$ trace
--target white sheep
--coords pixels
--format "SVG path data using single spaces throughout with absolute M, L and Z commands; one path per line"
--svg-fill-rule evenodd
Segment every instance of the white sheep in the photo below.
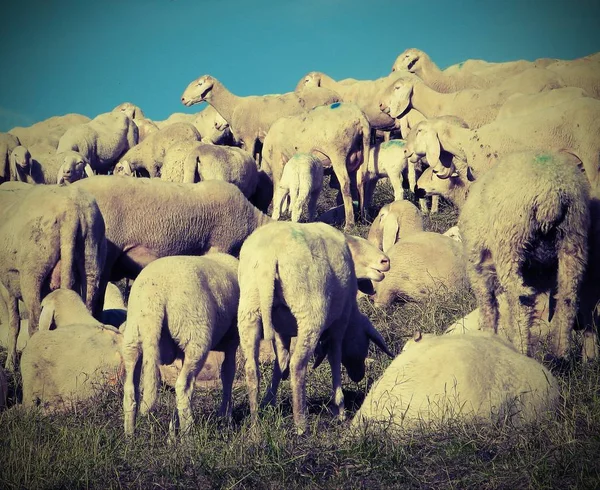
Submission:
M 61 163 L 57 176 L 57 184 L 72 183 L 83 178 L 94 175 L 92 168 L 86 158 L 77 152 L 73 151 L 65 151 L 60 153 L 57 157 Z
M 10 176 L 11 174 L 11 168 L 10 157 L 13 150 L 21 144 L 19 139 L 15 136 L 9 133 L 0 133 L 0 183 L 11 180 Z
M 180 122 L 169 125 L 147 136 L 145 140 L 127 151 L 119 160 L 114 169 L 114 173 L 118 175 L 134 175 L 134 172 L 141 173 L 151 177 L 159 177 L 165 155 L 168 149 L 175 144 L 190 141 L 195 142 L 200 140 L 200 135 L 194 126 L 189 123 Z
M 117 281 L 124 277 L 135 278 L 142 268 L 157 258 L 172 255 L 199 255 L 217 251 L 236 255 L 247 236 L 258 227 L 272 220 L 255 208 L 235 185 L 215 180 L 191 184 L 180 184 L 154 179 L 135 179 L 118 176 L 95 176 L 75 183 L 68 187 L 79 187 L 89 192 L 95 197 L 106 224 L 106 237 L 108 244 L 107 258 L 105 267 L 110 281 Z
M 370 145 L 370 126 L 362 111 L 355 104 L 345 103 L 335 103 L 328 106 L 321 106 L 302 114 L 294 116 L 282 117 L 273 124 L 264 140 L 263 151 L 263 168 L 271 173 L 274 189 L 278 187 L 283 172 L 284 164 L 296 153 L 310 153 L 319 157 L 324 167 L 332 167 L 339 183 L 344 205 L 346 230 L 354 225 L 354 215 L 350 185 L 350 175 L 355 173 L 360 165 L 368 165 L 368 160 Z M 365 202 L 360 188 L 361 202 Z
M 529 335 L 536 297 L 540 292 L 555 290 L 556 305 L 551 324 L 557 331 L 554 354 L 564 358 L 570 346 L 570 334 L 576 317 L 578 293 L 585 269 L 587 258 L 589 218 L 589 187 L 584 175 L 573 161 L 578 159 L 567 153 L 520 152 L 505 156 L 493 167 L 470 186 L 469 195 L 461 211 L 459 222 L 465 251 L 469 264 L 468 271 L 472 287 L 477 297 L 481 314 L 480 327 L 498 331 L 498 307 L 496 296 L 501 288 L 505 292 L 509 307 L 509 323 L 514 325 L 520 340 L 514 342 L 523 354 L 529 353 Z
M 148 135 L 159 130 L 159 128 L 155 122 L 145 117 L 144 113 L 140 107 L 129 102 L 125 102 L 115 107 L 112 112 L 122 112 L 130 118 L 138 128 L 138 143 L 143 141 Z
M 212 105 L 216 110 L 229 124 L 236 140 L 240 142 L 241 146 L 253 156 L 260 155 L 260 145 L 263 141 L 272 124 L 281 117 L 304 113 L 313 107 L 305 107 L 306 101 L 293 92 L 279 95 L 252 96 L 240 97 L 230 92 L 220 81 L 209 75 L 203 75 L 189 84 L 182 95 L 181 100 L 186 107 L 205 101 Z M 312 104 L 319 105 L 331 102 L 331 91 L 327 90 L 320 91 L 316 90 L 314 95 L 310 99 Z
M 385 253 L 399 240 L 411 234 L 424 231 L 422 215 L 418 208 L 409 201 L 397 200 L 383 206 L 369 229 L 368 240 Z
M 152 409 L 156 401 L 159 378 L 159 362 L 164 364 L 172 362 L 176 356 L 183 356 L 183 365 L 176 382 L 177 418 L 182 433 L 188 432 L 193 422 L 190 404 L 195 380 L 211 350 L 219 350 L 225 353 L 221 371 L 223 398 L 219 414 L 231 416 L 232 410 L 231 393 L 235 370 L 235 356 L 239 340 L 236 327 L 236 316 L 240 293 L 237 278 L 238 260 L 228 254 L 212 254 L 202 257 L 166 257 L 156 261 L 145 268 L 133 284 L 130 295 L 127 325 L 122 350 L 126 374 L 123 401 L 125 434 L 133 434 L 138 403 L 138 387 L 133 375 L 142 355 L 143 367 L 142 373 L 143 395 L 139 404 L 141 415 Z M 172 429 L 178 429 L 177 422 Z
M 19 181 L 33 184 L 37 183 L 34 175 L 31 154 L 27 148 L 21 145 L 15 147 L 10 154 L 9 159 L 9 172 L 7 180 L 10 181 Z
M 82 178 L 93 175 L 93 171 L 86 158 L 77 152 L 73 151 L 64 151 L 57 155 L 53 147 L 48 145 L 34 145 L 31 150 L 23 146 L 17 146 L 10 155 L 10 180 L 23 182 L 31 184 L 57 184 L 71 183 Z
M 255 193 L 258 180 L 258 169 L 255 161 L 249 153 L 239 148 L 210 144 L 194 141 L 184 141 L 173 144 L 166 152 L 161 170 L 161 179 L 166 181 L 190 183 L 209 180 L 220 180 L 232 183 L 238 187 L 248 199 Z
M 559 400 L 558 383 L 549 370 L 534 360 L 520 354 L 509 343 L 498 337 L 485 332 L 475 332 L 466 335 L 417 336 L 406 344 L 403 350 L 373 385 L 351 423 L 353 427 L 368 427 L 398 434 L 404 431 L 426 428 L 442 430 L 445 423 L 459 420 L 476 421 L 490 424 L 507 423 L 518 425 L 536 422 L 539 418 L 554 411 Z
M 289 366 L 291 379 L 294 420 L 298 433 L 306 429 L 306 372 L 309 360 L 319 343 L 321 348 L 316 365 L 327 355 L 331 366 L 333 382 L 333 400 L 339 419 L 345 418 L 341 385 L 341 363 L 345 366 L 351 379 L 357 382 L 363 378 L 370 339 L 387 354 L 391 355 L 381 336 L 359 310 L 357 304 L 357 277 L 380 280 L 389 266 L 387 257 L 364 239 L 349 237 L 325 223 L 308 223 L 274 222 L 255 231 L 245 242 L 241 249 L 239 270 L 240 298 L 238 321 L 241 348 L 244 355 L 251 414 L 253 425 L 257 419 L 259 383 L 258 348 L 261 332 L 265 339 L 273 339 L 276 360 L 271 384 L 263 403 L 274 403 L 279 382 Z M 290 341 L 293 336 L 297 337 L 295 349 L 290 353 Z
M 107 249 L 104 221 L 97 203 L 91 194 L 71 185 L 66 187 L 51 186 L 36 186 L 23 183 L 5 183 L 0 188 L 0 253 L 3 259 L 0 263 L 0 288 L 9 312 L 11 335 L 5 368 L 11 370 L 15 368 L 16 346 L 20 325 L 20 319 L 17 302 L 21 298 L 28 309 L 30 336 L 37 330 L 42 298 L 44 294 L 59 287 L 80 290 L 87 306 L 94 314 L 99 314 L 104 290 L 102 275 Z
M 323 180 L 323 167 L 320 160 L 312 154 L 298 153 L 288 160 L 285 165 L 281 179 L 274 194 L 272 219 L 278 220 L 282 212 L 284 213 L 291 208 L 291 218 L 292 222 L 299 222 L 303 209 L 308 208 L 308 221 L 313 221 L 316 216 L 316 207 L 318 198 L 322 188 Z
M 538 93 L 516 93 L 510 96 L 502 105 L 495 119 L 499 120 L 527 114 L 563 103 L 577 98 L 588 97 L 588 95 L 583 89 L 575 87 L 564 87 Z
M 450 294 L 458 293 L 468 286 L 468 281 L 465 268 L 466 263 L 461 244 L 450 238 L 434 232 L 416 232 L 398 241 L 387 252 L 390 259 L 390 268 L 382 281 L 374 284 L 374 293 L 373 299 L 376 306 L 385 307 L 390 305 L 397 299 L 408 301 L 424 301 L 430 298 L 442 298 Z
M 457 226 L 452 226 L 454 227 L 450 227 L 447 231 L 442 234 L 445 236 L 447 236 L 459 242 L 462 242 L 462 238 L 459 227 Z
M 71 127 L 89 122 L 91 119 L 85 115 L 71 113 L 61 116 L 54 116 L 42 121 L 36 123 L 28 127 L 16 127 L 9 130 L 9 133 L 17 137 L 21 145 L 30 148 L 35 145 L 47 145 L 52 147 L 55 153 L 60 139 L 67 130 Z
M 553 63 L 547 66 L 547 70 L 558 74 L 564 81 L 566 85 L 573 87 L 578 87 L 583 89 L 592 97 L 600 100 L 600 78 L 598 74 L 600 73 L 600 60 L 597 55 L 571 60 L 557 60 Z
M 92 120 L 86 123 L 72 126 L 63 134 L 59 141 L 56 153 L 72 150 L 77 152 L 86 158 L 93 170 L 99 173 L 107 173 L 124 153 L 138 143 L 138 130 L 136 124 L 123 113 L 119 112 L 109 112 L 97 116 Z

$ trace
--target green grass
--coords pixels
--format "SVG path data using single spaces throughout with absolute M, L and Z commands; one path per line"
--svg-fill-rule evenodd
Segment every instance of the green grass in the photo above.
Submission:
M 563 396 L 555 417 L 527 427 L 484 426 L 471 422 L 453 422 L 434 431 L 409 433 L 395 438 L 385 433 L 353 433 L 346 423 L 339 423 L 327 410 L 332 380 L 327 362 L 308 374 L 309 431 L 300 437 L 294 433 L 289 380 L 281 383 L 278 407 L 262 412 L 257 436 L 250 431 L 248 402 L 241 369 L 233 396 L 235 407 L 231 424 L 216 418 L 221 395 L 219 389 L 196 389 L 193 402 L 196 420 L 193 434 L 171 446 L 167 444 L 168 425 L 176 402 L 173 390 L 166 387 L 161 390 L 157 408 L 149 417 L 139 417 L 135 437 L 128 441 L 122 434 L 122 386 L 100 391 L 94 401 L 67 414 L 44 415 L 36 410 L 26 411 L 16 407 L 0 412 L 0 488 L 274 488 L 452 488 L 501 489 L 600 488 L 600 363 L 577 364 L 557 375 Z M 475 302 L 469 290 L 442 303 L 396 305 L 388 310 L 375 309 L 367 299 L 359 300 L 360 309 L 369 316 L 394 351 L 399 352 L 405 342 L 415 331 L 436 332 L 474 308 Z M 373 349 L 364 380 L 357 384 L 344 377 L 345 401 L 349 420 L 360 405 L 371 383 L 379 377 L 391 361 L 383 354 Z M 439 216 L 426 220 L 427 229 L 443 231 L 456 222 L 456 211 L 444 204 Z M 374 213 L 390 198 L 380 197 L 390 188 L 382 183 L 372 208 Z M 19 386 L 18 375 L 10 378 L 10 404 L 14 406 Z M 270 374 L 270 366 L 263 366 L 263 391 Z M 369 226 L 360 223 L 354 231 L 364 236 Z M 0 362 L 4 363 L 5 353 L 0 351 Z

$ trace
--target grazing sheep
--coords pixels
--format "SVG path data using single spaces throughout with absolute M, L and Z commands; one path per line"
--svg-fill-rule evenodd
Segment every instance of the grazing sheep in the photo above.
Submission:
M 284 164 L 296 153 L 311 153 L 320 159 L 324 167 L 332 167 L 339 183 L 345 211 L 345 229 L 354 226 L 354 214 L 350 189 L 350 175 L 355 173 L 360 165 L 368 165 L 368 160 L 370 145 L 370 129 L 368 121 L 360 109 L 355 104 L 335 103 L 329 106 L 321 106 L 303 114 L 281 118 L 272 125 L 264 141 L 263 150 L 263 168 L 271 173 L 275 190 L 278 186 L 283 172 Z M 360 202 L 364 202 L 363 196 Z
M 414 189 L 416 182 L 414 164 L 409 168 L 408 161 L 405 154 L 405 141 L 400 139 L 396 139 L 371 146 L 368 162 L 360 166 L 357 171 L 357 185 L 363 192 L 358 194 L 363 195 L 364 203 L 359 204 L 361 209 L 368 211 L 376 185 L 378 179 L 384 177 L 388 177 L 393 188 L 395 200 L 400 200 L 404 198 L 404 190 L 402 184 L 404 178 L 404 174 L 408 174 L 409 185 L 411 189 Z
M 54 116 L 42 121 L 36 123 L 28 127 L 16 127 L 9 130 L 9 133 L 17 137 L 21 145 L 30 148 L 36 145 L 47 145 L 52 147 L 55 153 L 60 139 L 63 135 L 70 127 L 86 123 L 92 120 L 88 117 L 83 115 L 71 113 L 61 116 Z
M 474 180 L 469 171 L 468 178 L 461 177 L 458 173 L 445 179 L 437 177 L 432 167 L 428 167 L 421 175 L 418 180 L 415 193 L 419 200 L 423 199 L 428 196 L 435 197 L 442 196 L 459 209 L 463 207 L 468 195 L 468 191 L 469 187 Z
M 382 207 L 369 229 L 368 240 L 385 253 L 399 240 L 413 233 L 423 232 L 423 223 L 422 214 L 415 205 L 408 201 L 401 200 L 397 200 Z
M 493 122 L 475 130 L 466 129 L 441 118 L 422 121 L 410 134 L 407 141 L 409 160 L 425 156 L 439 178 L 447 178 L 457 172 L 466 181 L 468 168 L 475 179 L 492 167 L 498 158 L 510 153 L 529 150 L 544 151 L 567 151 L 578 157 L 583 164 L 587 177 L 593 188 L 600 186 L 600 140 L 596 137 L 600 132 L 600 101 L 592 98 L 578 98 L 540 110 L 533 113 Z
M 3 259 L 0 263 L 0 288 L 8 310 L 11 333 L 6 368 L 12 371 L 15 367 L 17 338 L 19 333 L 20 319 L 17 302 L 20 298 L 25 303 L 29 316 L 29 335 L 37 330 L 42 298 L 49 292 L 60 287 L 80 291 L 88 309 L 95 314 L 99 314 L 105 287 L 101 280 L 107 249 L 104 233 L 104 221 L 96 201 L 87 191 L 71 186 L 64 187 L 34 186 L 18 182 L 19 188 L 11 187 L 17 183 L 5 183 L 0 188 L 0 253 Z
M 317 366 L 327 354 L 331 366 L 333 382 L 333 400 L 340 420 L 345 418 L 341 385 L 341 362 L 347 369 L 349 375 L 356 383 L 363 378 L 370 339 L 387 354 L 391 355 L 381 336 L 359 310 L 357 304 L 357 277 L 380 280 L 389 266 L 387 257 L 365 240 L 346 236 L 331 226 L 321 223 L 306 223 L 274 222 L 254 232 L 241 247 L 239 268 L 240 302 L 238 313 L 238 325 L 242 350 L 246 361 L 245 367 L 253 424 L 257 420 L 259 381 L 258 348 L 261 332 L 266 339 L 273 339 L 276 360 L 271 384 L 263 403 L 274 403 L 279 382 L 290 366 L 294 421 L 299 433 L 306 429 L 306 372 L 309 360 L 319 343 L 321 348 Z M 290 354 L 290 343 L 293 336 L 297 337 L 295 350 Z
M 10 157 L 13 150 L 21 144 L 17 137 L 9 133 L 0 133 L 0 183 L 13 179 L 10 178 L 11 172 L 11 162 Z
M 475 332 L 463 335 L 417 336 L 406 344 L 403 350 L 373 385 L 352 422 L 352 427 L 366 427 L 398 433 L 415 429 L 422 429 L 425 422 L 432 429 L 443 430 L 443 423 L 459 420 L 473 420 L 490 424 L 510 422 L 513 426 L 536 422 L 542 415 L 553 413 L 559 400 L 559 388 L 556 379 L 546 368 L 534 360 L 518 353 L 509 343 L 498 337 L 485 332 Z
M 191 141 L 195 142 L 200 140 L 200 135 L 194 126 L 189 123 L 174 123 L 163 128 L 149 135 L 145 140 L 129 150 L 121 157 L 114 170 L 114 174 L 132 175 L 136 172 L 143 172 L 151 177 L 158 177 L 163 163 L 166 152 L 169 148 L 177 143 Z
M 272 219 L 279 220 L 281 213 L 291 209 L 291 219 L 294 223 L 299 221 L 304 208 L 308 207 L 308 221 L 315 221 L 317 201 L 322 188 L 323 180 L 323 167 L 320 160 L 313 155 L 305 153 L 298 153 L 288 160 L 284 168 L 282 176 L 273 199 L 273 212 Z
M 429 232 L 418 232 L 409 235 L 396 243 L 387 252 L 390 259 L 390 269 L 382 281 L 374 284 L 374 293 L 373 299 L 376 306 L 387 307 L 396 299 L 407 301 L 424 301 L 432 297 L 439 298 L 462 291 L 468 284 L 465 267 L 465 260 L 461 244 L 450 238 L 437 233 Z
M 252 206 L 235 185 L 219 181 L 207 181 L 194 184 L 180 184 L 153 179 L 137 179 L 115 176 L 95 176 L 72 184 L 88 191 L 95 197 L 106 224 L 106 236 L 108 247 L 105 269 L 111 281 L 116 281 L 126 277 L 134 279 L 144 266 L 160 257 L 172 255 L 199 255 L 217 251 L 236 255 L 247 236 L 258 227 L 272 220 Z
M 498 330 L 498 307 L 496 296 L 501 288 L 505 292 L 509 307 L 509 324 L 514 324 L 520 339 L 515 343 L 523 354 L 529 353 L 529 332 L 532 322 L 535 299 L 540 292 L 553 291 L 556 304 L 551 324 L 557 332 L 555 340 L 555 354 L 559 357 L 566 356 L 570 343 L 570 337 L 577 311 L 577 296 L 586 266 L 589 219 L 589 188 L 584 176 L 575 163 L 576 158 L 566 153 L 551 153 L 521 152 L 505 156 L 491 169 L 471 185 L 468 197 L 461 211 L 459 222 L 466 255 L 469 262 L 468 273 L 481 310 L 480 328 Z
M 137 125 L 123 113 L 117 112 L 112 112 L 99 115 L 89 122 L 70 127 L 60 138 L 56 152 L 58 154 L 70 150 L 75 151 L 85 157 L 94 171 L 98 173 L 107 173 L 124 153 L 138 143 L 138 134 Z
M 161 179 L 166 181 L 190 183 L 209 180 L 220 180 L 235 184 L 248 199 L 253 195 L 256 189 L 258 178 L 258 168 L 252 156 L 247 152 L 239 148 L 209 144 L 195 141 L 184 141 L 175 144 L 167 150 L 161 171 Z
M 225 355 L 221 368 L 221 376 L 223 387 L 223 399 L 219 414 L 230 417 L 232 412 L 231 392 L 235 371 L 235 356 L 239 341 L 236 325 L 236 315 L 240 294 L 237 277 L 238 260 L 228 254 L 212 254 L 204 257 L 166 257 L 158 260 L 146 267 L 133 284 L 130 295 L 127 325 L 122 350 L 126 376 L 124 386 L 123 408 L 125 434 L 133 434 L 139 395 L 134 374 L 142 354 L 143 358 L 142 382 L 144 387 L 139 409 L 143 415 L 152 409 L 156 401 L 159 381 L 159 362 L 165 364 L 171 363 L 177 355 L 183 355 L 183 365 L 176 382 L 177 418 L 182 433 L 188 432 L 192 425 L 191 400 L 195 380 L 211 350 L 223 351 Z
M 260 146 L 271 126 L 279 117 L 301 114 L 313 108 L 312 106 L 305 107 L 306 100 L 293 93 L 278 95 L 252 96 L 242 97 L 235 95 L 226 89 L 224 85 L 215 78 L 209 75 L 203 75 L 189 84 L 182 95 L 181 100 L 184 105 L 188 107 L 198 103 L 206 101 L 228 122 L 235 137 L 242 147 L 254 157 L 260 154 Z M 331 90 L 315 90 L 313 95 L 310 99 L 311 104 L 319 105 L 329 103 L 331 99 Z

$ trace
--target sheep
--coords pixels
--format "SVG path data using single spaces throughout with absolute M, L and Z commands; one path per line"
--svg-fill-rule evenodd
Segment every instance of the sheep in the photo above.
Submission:
M 442 234 L 445 236 L 447 236 L 457 241 L 462 243 L 462 238 L 459 227 L 457 226 L 452 226 L 454 227 L 450 227 L 447 231 Z
M 10 154 L 9 159 L 9 173 L 6 180 L 9 181 L 17 181 L 29 183 L 37 183 L 33 180 L 31 155 L 29 151 L 26 147 L 20 145 L 15 147 Z
M 11 170 L 10 156 L 13 150 L 21 144 L 19 139 L 15 136 L 9 133 L 0 133 L 0 183 L 10 180 Z
M 55 152 L 60 139 L 63 135 L 70 127 L 86 123 L 91 120 L 89 117 L 79 114 L 70 113 L 62 116 L 54 116 L 42 121 L 36 123 L 28 127 L 15 127 L 9 130 L 9 133 L 17 137 L 21 145 L 30 148 L 35 145 L 47 145 L 52 147 Z
M 47 331 L 73 324 L 86 325 L 92 327 L 100 327 L 104 325 L 95 318 L 91 314 L 79 296 L 75 291 L 67 289 L 58 289 L 45 296 L 41 303 L 41 310 L 38 327 L 39 331 Z
M 127 277 L 133 280 L 144 266 L 157 258 L 172 255 L 198 255 L 219 251 L 236 255 L 247 236 L 258 227 L 272 220 L 252 206 L 235 185 L 219 181 L 207 181 L 194 184 L 180 184 L 153 179 L 134 179 L 117 176 L 95 176 L 71 184 L 88 191 L 94 196 L 106 223 L 107 257 L 105 268 L 111 282 Z
M 600 186 L 600 142 L 596 136 L 600 131 L 600 101 L 592 98 L 578 98 L 529 114 L 493 122 L 475 130 L 466 129 L 442 119 L 431 119 L 421 122 L 410 134 L 407 141 L 409 160 L 424 156 L 440 178 L 446 178 L 457 172 L 465 181 L 469 171 L 475 179 L 494 165 L 496 160 L 503 155 L 519 151 L 533 150 L 544 151 L 567 151 L 578 157 L 582 163 L 592 188 Z
M 450 238 L 437 233 L 429 232 L 417 232 L 403 238 L 392 246 L 387 252 L 390 259 L 390 269 L 382 281 L 374 284 L 373 302 L 377 307 L 386 307 L 392 304 L 395 299 L 406 301 L 424 301 L 430 298 L 442 298 L 448 295 L 458 293 L 467 287 L 468 281 L 466 274 L 466 263 L 461 244 Z
M 504 119 L 527 114 L 571 100 L 584 97 L 588 97 L 588 95 L 583 89 L 575 87 L 565 87 L 543 92 L 526 94 L 522 93 L 515 93 L 508 98 L 500 108 L 496 117 L 496 120 Z
M 158 363 L 171 363 L 177 352 L 183 355 L 183 365 L 176 382 L 177 414 L 173 430 L 180 428 L 183 435 L 189 431 L 193 423 L 193 418 L 190 405 L 195 378 L 202 368 L 210 350 L 221 350 L 225 355 L 221 370 L 223 389 L 223 398 L 219 414 L 230 417 L 232 412 L 231 392 L 235 371 L 235 356 L 239 341 L 236 325 L 236 316 L 240 293 L 237 276 L 239 260 L 227 254 L 213 254 L 203 257 L 167 257 L 157 260 L 142 271 L 132 286 L 129 301 L 128 319 L 122 349 L 125 371 L 123 403 L 125 435 L 133 435 L 138 402 L 138 387 L 134 376 L 141 354 L 143 358 L 142 382 L 143 386 L 143 395 L 139 405 L 141 415 L 149 412 L 155 404 L 159 380 Z
M 520 337 L 518 344 L 521 353 L 529 354 L 530 330 L 536 296 L 541 292 L 553 290 L 556 306 L 551 323 L 557 332 L 554 345 L 555 356 L 562 358 L 566 355 L 577 310 L 577 297 L 587 261 L 587 245 L 589 222 L 589 187 L 583 174 L 573 162 L 576 158 L 566 153 L 540 153 L 528 151 L 507 155 L 470 186 L 469 195 L 460 213 L 459 222 L 465 251 L 469 264 L 468 271 L 472 287 L 477 297 L 481 314 L 480 329 L 498 330 L 498 307 L 496 296 L 500 289 L 505 291 L 509 307 L 509 323 L 514 325 Z
M 141 108 L 129 102 L 125 102 L 115 107 L 111 112 L 122 112 L 130 118 L 138 128 L 138 143 L 143 141 L 148 135 L 159 130 L 159 127 L 151 120 L 145 117 L 145 115 Z
M 518 353 L 513 346 L 502 339 L 487 332 L 475 332 L 463 335 L 417 335 L 414 340 L 409 340 L 401 353 L 388 367 L 380 378 L 374 383 L 351 423 L 353 428 L 374 428 L 397 434 L 416 429 L 422 430 L 424 422 L 429 429 L 442 429 L 444 423 L 458 420 L 475 421 L 489 424 L 506 423 L 521 425 L 535 422 L 545 414 L 550 415 L 556 408 L 560 395 L 557 381 L 548 369 L 534 360 Z
M 200 141 L 200 135 L 194 126 L 189 123 L 175 123 L 151 134 L 141 143 L 130 149 L 121 157 L 114 169 L 114 174 L 131 175 L 135 172 L 143 172 L 151 177 L 159 177 L 166 152 L 174 144 L 186 141 Z
M 97 116 L 89 122 L 70 127 L 60 138 L 56 152 L 58 154 L 71 150 L 79 153 L 86 158 L 93 170 L 98 173 L 107 173 L 124 153 L 138 143 L 138 130 L 136 124 L 123 113 L 117 112 L 109 112 Z
M 60 153 L 57 157 L 61 163 L 57 176 L 57 184 L 72 183 L 83 178 L 94 175 L 92 168 L 86 158 L 77 152 L 73 151 L 67 151 Z
M 341 361 L 347 369 L 352 380 L 358 383 L 364 376 L 366 359 L 370 339 L 390 357 L 390 352 L 381 336 L 359 310 L 357 304 L 357 276 L 379 281 L 389 266 L 388 258 L 365 240 L 347 236 L 325 223 L 308 223 L 274 222 L 255 231 L 245 242 L 241 249 L 239 270 L 240 300 L 238 312 L 238 324 L 240 343 L 245 360 L 245 370 L 253 426 L 257 420 L 259 381 L 258 360 L 258 347 L 262 329 L 264 339 L 273 339 L 276 360 L 271 385 L 262 403 L 274 403 L 279 382 L 290 365 L 294 422 L 299 434 L 306 430 L 306 371 L 308 362 L 319 343 L 321 348 L 316 365 L 327 355 L 331 366 L 333 382 L 333 401 L 340 421 L 345 418 L 341 385 Z M 297 336 L 296 347 L 290 356 L 290 339 Z
M 317 200 L 321 191 L 323 182 L 323 167 L 320 160 L 313 155 L 305 153 L 297 153 L 289 159 L 285 165 L 282 176 L 273 199 L 273 208 L 272 219 L 278 220 L 281 213 L 291 209 L 291 219 L 294 223 L 299 221 L 304 208 L 308 206 L 308 221 L 313 221 L 316 216 L 316 208 Z M 283 208 L 285 203 L 285 211 Z
M 600 99 L 600 62 L 596 53 L 596 57 L 587 57 L 574 60 L 559 60 L 547 66 L 547 70 L 555 73 L 561 77 L 567 86 L 583 88 L 593 98 Z
M 503 80 L 530 68 L 538 67 L 543 68 L 547 61 L 538 60 L 538 63 L 532 63 L 521 60 L 516 62 L 502 63 L 495 63 L 486 70 L 475 70 L 451 69 L 447 72 L 440 70 L 437 66 L 425 52 L 414 48 L 409 48 L 398 56 L 392 68 L 392 72 L 403 72 L 407 71 L 415 74 L 434 90 L 444 93 L 457 92 L 464 89 L 483 89 L 496 85 Z M 458 66 L 463 66 L 476 63 L 480 60 L 469 60 Z
M 458 173 L 445 179 L 437 177 L 432 167 L 428 167 L 421 175 L 417 182 L 415 194 L 419 200 L 424 199 L 428 196 L 435 197 L 441 196 L 449 201 L 460 210 L 463 206 L 468 196 L 468 190 L 474 178 L 472 176 L 471 172 L 468 172 L 468 178 L 461 177 Z
M 57 184 L 71 183 L 84 177 L 93 175 L 93 171 L 86 158 L 74 151 L 65 151 L 56 155 L 53 148 L 48 145 L 34 145 L 31 151 L 23 146 L 17 146 L 10 155 L 10 180 L 34 184 Z M 44 160 L 44 165 L 38 160 Z
M 214 107 L 209 105 L 198 113 L 192 123 L 197 129 L 201 137 L 201 141 L 205 143 L 210 143 L 224 145 L 229 144 L 233 144 L 233 137 L 228 123 L 217 111 Z
M 263 168 L 271 173 L 274 189 L 277 189 L 283 172 L 284 164 L 295 153 L 311 153 L 319 157 L 325 167 L 331 166 L 339 182 L 345 210 L 345 229 L 354 226 L 354 216 L 350 186 L 350 174 L 354 174 L 360 165 L 367 165 L 370 146 L 370 129 L 368 121 L 360 109 L 355 104 L 335 103 L 328 106 L 320 106 L 306 113 L 295 116 L 283 117 L 274 123 L 264 141 L 263 150 Z M 360 202 L 364 202 L 363 196 Z
M 260 145 L 263 141 L 272 124 L 281 117 L 302 114 L 313 107 L 305 107 L 305 99 L 300 99 L 296 93 L 288 93 L 280 95 L 273 95 L 240 97 L 228 91 L 222 83 L 210 75 L 203 75 L 190 83 L 183 93 L 181 99 L 182 103 L 188 107 L 198 103 L 206 101 L 228 122 L 235 137 L 242 147 L 260 162 Z M 330 102 L 331 90 L 320 91 L 316 89 L 310 99 L 311 104 L 319 105 Z
M 408 109 L 415 109 L 427 118 L 432 118 L 447 115 L 457 116 L 464 120 L 470 128 L 476 129 L 495 120 L 502 105 L 507 101 L 509 97 L 517 92 L 527 94 L 553 90 L 564 86 L 556 75 L 544 69 L 537 68 L 528 70 L 495 86 L 485 89 L 464 89 L 457 93 L 445 93 L 434 90 L 416 76 L 408 74 L 396 79 L 381 92 L 379 106 L 382 111 L 394 118 L 398 118 L 404 115 Z
M 256 189 L 258 178 L 258 168 L 252 156 L 247 152 L 239 148 L 213 145 L 195 141 L 182 141 L 171 146 L 165 154 L 161 175 L 162 180 L 177 182 L 192 183 L 208 180 L 220 180 L 235 184 L 248 199 L 253 195 Z
M 80 290 L 88 309 L 98 315 L 106 283 L 101 279 L 107 251 L 104 221 L 97 203 L 90 193 L 72 185 L 65 187 L 33 186 L 19 182 L 19 188 L 10 187 L 11 183 L 5 183 L 0 188 L 0 255 L 5 259 L 0 262 L 0 289 L 8 309 L 11 334 L 5 368 L 9 370 L 14 370 L 16 357 L 16 344 L 19 332 L 20 322 L 17 300 L 22 299 L 27 308 L 29 316 L 28 330 L 30 335 L 37 331 L 42 297 L 50 291 L 59 287 Z
M 369 231 L 367 240 L 377 247 L 385 253 L 399 240 L 411 234 L 423 231 L 423 221 L 421 213 L 415 205 L 407 201 L 401 200 L 397 200 L 382 207 L 372 224 Z

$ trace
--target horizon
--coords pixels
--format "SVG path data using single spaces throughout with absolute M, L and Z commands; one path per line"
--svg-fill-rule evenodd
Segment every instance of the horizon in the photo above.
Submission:
M 26 0 L 3 7 L 5 22 L 0 38 L 5 48 L 0 54 L 5 71 L 0 91 L 0 132 L 16 126 L 27 126 L 56 115 L 75 113 L 93 117 L 127 101 L 140 106 L 148 119 L 163 120 L 173 113 L 198 113 L 206 104 L 184 107 L 179 100 L 188 83 L 206 73 L 214 76 L 236 95 L 259 95 L 293 91 L 299 79 L 311 71 L 321 71 L 334 78 L 375 79 L 389 74 L 395 58 L 407 48 L 423 49 L 441 69 L 472 58 L 496 62 L 543 57 L 573 59 L 600 51 L 600 36 L 595 35 L 600 14 L 600 3 L 584 0 L 508 1 L 491 3 L 472 0 L 451 4 L 442 0 L 432 0 L 426 4 L 413 0 L 382 0 L 365 9 L 365 3 L 354 0 L 257 1 L 250 4 L 241 0 L 231 0 L 223 12 L 223 3 L 187 0 L 140 0 L 95 2 Z

